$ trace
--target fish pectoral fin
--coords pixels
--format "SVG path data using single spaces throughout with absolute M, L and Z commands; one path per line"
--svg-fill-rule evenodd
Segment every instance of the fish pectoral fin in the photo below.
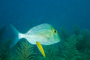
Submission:
M 38 41 L 36 42 L 38 49 L 39 49 L 41 53 L 44 57 L 45 59 L 45 54 L 42 46 Z

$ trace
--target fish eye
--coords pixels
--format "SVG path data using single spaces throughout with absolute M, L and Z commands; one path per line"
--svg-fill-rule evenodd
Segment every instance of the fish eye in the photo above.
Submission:
M 56 33 L 56 30 L 54 30 L 54 33 Z

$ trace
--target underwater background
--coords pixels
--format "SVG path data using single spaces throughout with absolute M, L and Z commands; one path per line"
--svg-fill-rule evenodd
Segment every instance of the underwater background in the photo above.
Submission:
M 90 0 L 0 0 L 0 60 L 90 60 Z M 25 39 L 24 38 L 19 41 L 14 47 L 10 48 L 9 48 L 11 41 L 12 40 L 13 40 L 16 35 L 15 33 L 10 26 L 11 24 L 14 25 L 16 29 L 20 31 L 22 33 L 26 33 L 28 30 L 37 25 L 42 24 L 42 23 L 46 23 L 50 24 L 56 28 L 58 32 L 61 39 L 61 41 L 60 42 L 53 45 L 45 46 L 43 46 L 44 52 L 45 50 L 46 58 L 44 58 L 38 49 L 36 45 L 33 45 L 31 44 Z

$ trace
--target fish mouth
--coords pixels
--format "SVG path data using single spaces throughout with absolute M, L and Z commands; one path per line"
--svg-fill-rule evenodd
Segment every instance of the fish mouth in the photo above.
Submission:
M 62 39 L 59 38 L 55 41 L 59 41 L 58 42 Z
M 61 41 L 59 40 L 58 40 L 57 43 Z
M 55 41 L 53 44 L 59 43 L 61 41 Z

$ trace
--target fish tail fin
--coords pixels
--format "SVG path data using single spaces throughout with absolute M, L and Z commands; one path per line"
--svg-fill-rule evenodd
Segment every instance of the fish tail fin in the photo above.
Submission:
M 16 45 L 17 42 L 22 38 L 23 38 L 23 35 L 25 34 L 20 33 L 12 24 L 11 27 L 14 32 L 15 36 L 13 40 L 14 41 L 11 41 L 10 47 L 14 47 L 12 46 Z

